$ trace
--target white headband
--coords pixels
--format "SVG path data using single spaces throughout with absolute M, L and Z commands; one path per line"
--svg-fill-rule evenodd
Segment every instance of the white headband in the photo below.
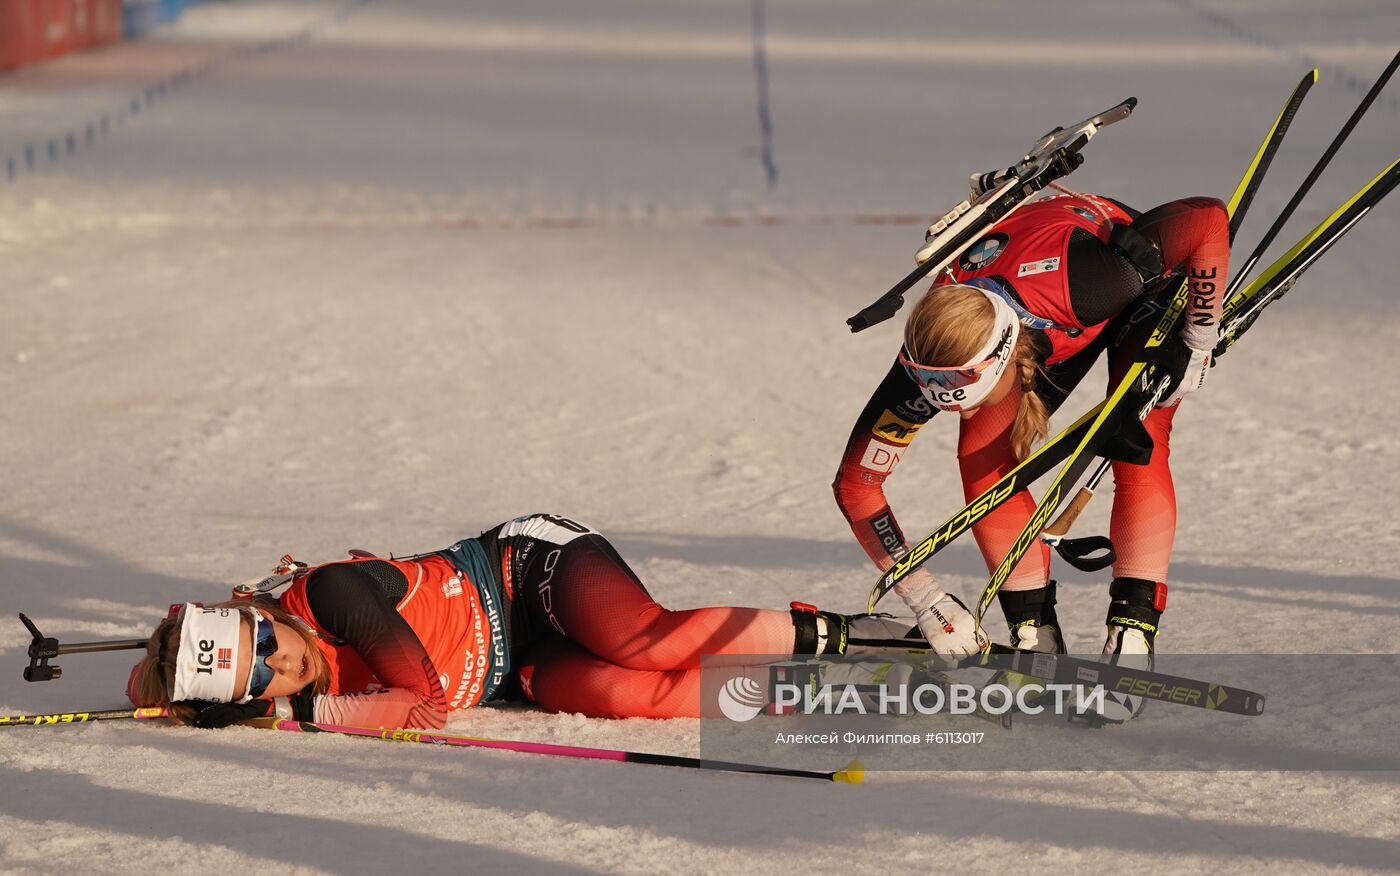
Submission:
M 181 611 L 182 623 L 180 641 L 175 661 L 175 686 L 171 701 L 202 700 L 221 703 L 232 702 L 236 688 L 239 652 L 242 646 L 242 612 L 236 608 L 205 608 L 188 602 Z M 237 702 L 247 702 L 252 698 L 246 694 Z
M 1006 330 L 1010 328 L 1012 332 L 1006 347 L 1007 351 L 1013 350 L 1019 336 L 1020 320 L 1018 315 L 1008 302 L 1000 296 L 986 289 L 974 286 L 994 305 L 994 328 L 982 350 L 967 364 L 974 365 L 990 357 L 997 348 Z M 1010 357 L 1010 352 L 1004 352 L 999 358 L 999 365 L 989 366 L 1000 374 Z
M 922 394 L 935 406 L 946 411 L 961 411 L 979 404 L 995 388 L 1012 357 L 1018 340 L 1021 324 L 1018 315 L 1008 302 L 998 295 L 978 286 L 971 286 L 980 292 L 992 303 L 994 310 L 993 328 L 983 347 L 964 367 L 973 367 L 997 354 L 997 359 L 978 375 L 976 381 L 951 391 L 922 385 Z

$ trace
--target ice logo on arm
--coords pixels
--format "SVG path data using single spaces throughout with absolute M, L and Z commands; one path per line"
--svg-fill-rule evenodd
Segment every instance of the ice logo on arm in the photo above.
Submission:
M 753 720 L 767 705 L 767 698 L 758 682 L 746 676 L 736 676 L 725 682 L 717 697 L 720 709 L 724 716 L 734 722 L 741 723 Z

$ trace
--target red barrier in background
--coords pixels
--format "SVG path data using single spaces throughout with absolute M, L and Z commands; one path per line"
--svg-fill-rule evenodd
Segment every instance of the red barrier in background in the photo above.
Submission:
M 88 0 L 90 12 L 90 24 L 92 39 L 89 45 L 99 45 L 117 41 L 123 38 L 123 0 Z
M 67 53 L 74 48 L 76 20 L 75 0 L 43 0 L 42 5 L 46 7 L 45 43 L 44 52 L 45 57 L 51 57 Z
M 79 49 L 89 48 L 118 40 L 122 37 L 122 0 L 73 0 L 74 20 L 74 48 Z
M 122 0 L 0 0 L 0 69 L 11 69 L 75 50 L 93 47 L 120 39 L 122 32 Z
M 43 57 L 45 44 L 44 32 L 47 21 L 47 8 L 43 0 L 4 0 L 0 5 L 0 68 L 8 69 L 37 61 Z

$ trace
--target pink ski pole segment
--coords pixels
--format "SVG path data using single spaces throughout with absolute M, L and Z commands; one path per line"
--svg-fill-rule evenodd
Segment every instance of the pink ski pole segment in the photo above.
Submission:
M 280 719 L 273 726 L 278 730 L 293 732 L 323 732 L 379 739 L 395 742 L 501 749 L 525 753 L 577 758 L 606 760 L 699 769 L 816 779 L 851 784 L 861 783 L 864 777 L 864 766 L 859 760 L 853 760 L 843 769 L 830 772 L 782 769 L 758 765 L 708 760 L 689 757 L 598 748 L 438 734 L 413 730 L 383 730 Z

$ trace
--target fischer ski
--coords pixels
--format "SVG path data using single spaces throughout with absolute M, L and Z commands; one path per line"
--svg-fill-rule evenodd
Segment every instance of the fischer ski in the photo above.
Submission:
M 1232 244 L 1262 181 L 1277 153 L 1298 109 L 1306 95 L 1318 80 L 1319 72 L 1315 67 L 1305 75 L 1293 91 L 1227 204 L 1227 209 L 1230 214 L 1229 238 Z
M 1009 215 L 1033 195 L 1060 178 L 1074 171 L 1084 160 L 1080 152 L 1098 130 L 1128 117 L 1136 106 L 1138 99 L 1130 97 L 1112 108 L 1068 127 L 1057 127 L 1040 138 L 1017 164 L 1002 170 L 972 175 L 970 196 L 929 227 L 927 242 L 916 254 L 918 267 L 875 301 L 847 321 L 852 332 L 858 332 L 892 317 L 903 305 L 903 294 L 924 277 L 945 267 L 979 237 L 983 230 Z
M 1256 716 L 1264 712 L 1265 698 L 1263 694 L 1242 688 L 1162 673 L 1156 671 L 1072 656 L 1023 651 L 996 644 L 991 654 L 965 659 L 961 666 L 1000 670 L 1031 676 L 1050 683 L 1091 686 L 1102 685 L 1108 693 L 1131 696 L 1247 716 Z
M 886 648 L 892 652 L 902 652 L 902 661 L 917 667 L 931 680 L 941 684 L 955 683 L 955 679 L 948 673 L 966 669 L 992 670 L 1002 674 L 1029 676 L 1051 683 L 1084 686 L 1102 685 L 1108 693 L 1142 697 L 1183 705 L 1250 716 L 1262 714 L 1266 696 L 1255 691 L 1214 682 L 1167 674 L 1152 669 L 1105 663 L 1092 658 L 1030 651 L 994 643 L 987 653 L 964 657 L 932 654 L 925 639 L 865 640 L 864 645 L 869 648 Z M 814 686 L 820 681 L 820 661 L 774 664 L 770 670 L 770 687 L 780 681 Z M 999 721 L 997 714 L 973 714 L 977 717 L 1011 726 L 1009 721 Z
M 1255 248 L 1239 269 L 1226 291 L 1227 300 L 1237 292 L 1264 252 L 1272 242 L 1361 119 L 1400 65 L 1400 51 L 1394 57 L 1339 131 L 1298 189 Z M 1231 239 L 1233 243 L 1235 227 L 1232 222 Z
M 1286 294 L 1306 269 L 1343 236 L 1400 182 L 1400 157 L 1325 219 L 1274 263 L 1251 287 L 1268 285 L 1268 289 L 1255 295 L 1243 294 L 1227 303 L 1221 322 L 1222 327 L 1221 338 L 1214 352 L 1215 357 L 1221 357 L 1257 319 L 1264 307 Z

